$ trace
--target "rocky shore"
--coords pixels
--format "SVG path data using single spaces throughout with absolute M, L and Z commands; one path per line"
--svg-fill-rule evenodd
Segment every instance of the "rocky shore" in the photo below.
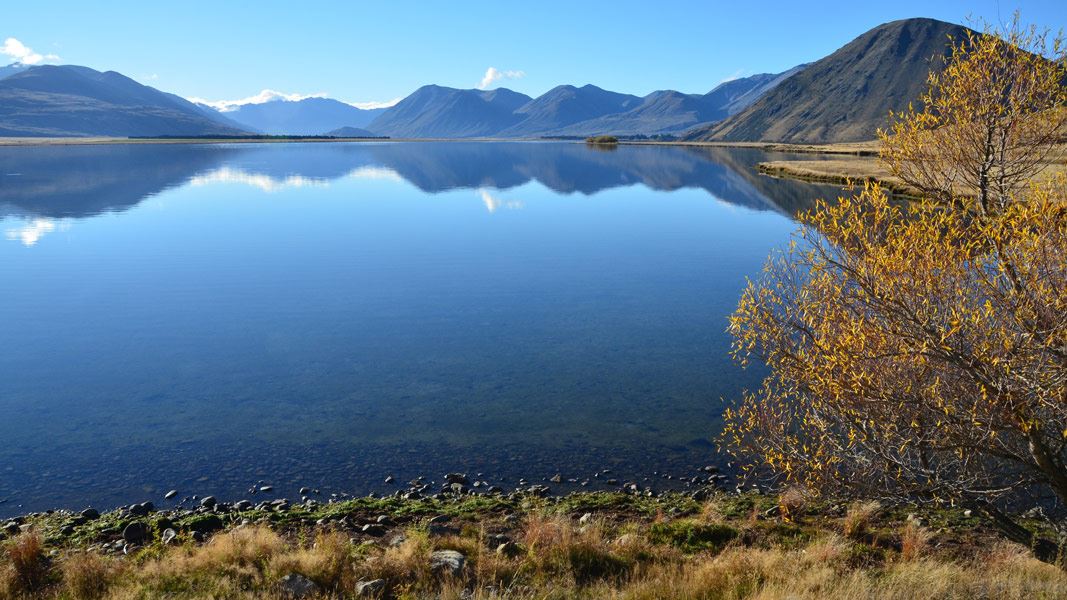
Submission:
M 1031 559 L 1026 549 L 1007 545 L 966 511 L 816 500 L 794 490 L 779 494 L 751 487 L 740 489 L 712 467 L 685 478 L 660 479 L 680 484 L 676 490 L 658 491 L 648 483 L 618 480 L 611 491 L 575 491 L 555 495 L 553 487 L 572 482 L 561 475 L 542 482 L 521 481 L 507 489 L 471 474 L 451 473 L 436 478 L 417 478 L 398 486 L 394 494 L 353 497 L 301 488 L 293 499 L 277 493 L 272 484 L 260 482 L 241 500 L 186 496 L 172 489 L 161 500 L 175 505 L 161 508 L 149 500 L 102 513 L 96 509 L 39 511 L 0 523 L 0 600 L 27 598 L 665 598 L 974 597 L 1000 598 L 1061 597 L 1067 593 L 1067 578 L 1061 570 Z M 612 473 L 597 472 L 590 479 L 615 479 Z
M 437 505 L 489 507 L 514 505 L 528 498 L 541 498 L 551 502 L 563 502 L 584 490 L 650 499 L 666 496 L 699 502 L 727 489 L 730 478 L 713 465 L 682 476 L 656 472 L 653 477 L 625 479 L 606 468 L 583 477 L 565 477 L 561 472 L 535 481 L 520 477 L 509 489 L 501 479 L 494 483 L 482 474 L 448 473 L 436 478 L 421 476 L 401 483 L 392 475 L 385 475 L 382 485 L 396 488 L 391 495 L 372 493 L 358 497 L 344 492 L 324 493 L 317 488 L 301 485 L 290 497 L 262 479 L 249 486 L 245 498 L 221 500 L 211 495 L 185 495 L 176 489 L 168 490 L 159 497 L 119 507 L 104 513 L 93 507 L 77 510 L 62 509 L 33 512 L 0 521 L 0 539 L 35 529 L 44 532 L 51 543 L 72 543 L 94 550 L 127 554 L 154 540 L 169 544 L 182 535 L 194 541 L 203 541 L 210 534 L 231 526 L 261 523 L 291 527 L 311 525 L 331 525 L 352 533 L 379 537 L 387 532 L 386 519 L 364 513 L 364 509 L 404 505 L 407 512 L 416 515 Z

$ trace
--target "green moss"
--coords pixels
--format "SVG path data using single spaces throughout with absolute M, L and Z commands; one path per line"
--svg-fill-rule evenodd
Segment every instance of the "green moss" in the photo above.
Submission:
M 706 551 L 718 552 L 727 543 L 736 538 L 739 534 L 738 530 L 730 526 L 719 524 L 708 524 L 690 520 L 684 519 L 665 523 L 655 523 L 650 527 L 649 538 L 654 543 L 672 545 L 687 553 Z

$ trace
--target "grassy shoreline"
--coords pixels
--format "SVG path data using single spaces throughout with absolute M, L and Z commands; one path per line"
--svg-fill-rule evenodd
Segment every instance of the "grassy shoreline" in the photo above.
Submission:
M 618 492 L 588 492 L 548 498 L 524 493 L 485 495 L 462 494 L 408 499 L 366 497 L 334 502 L 308 501 L 238 507 L 226 504 L 162 511 L 132 507 L 97 515 L 57 511 L 33 514 L 6 525 L 0 558 L 0 598 L 354 598 L 823 598 L 1064 597 L 1067 593 L 1067 573 L 1031 558 L 1026 549 L 1001 542 L 995 533 L 961 510 L 933 510 L 913 506 L 883 507 L 811 500 L 793 491 L 779 495 L 714 491 L 709 488 L 692 493 L 669 493 L 654 497 Z

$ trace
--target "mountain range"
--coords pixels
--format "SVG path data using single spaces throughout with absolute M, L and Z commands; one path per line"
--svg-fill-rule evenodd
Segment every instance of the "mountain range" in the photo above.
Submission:
M 234 110 L 220 114 L 240 124 L 246 129 L 255 132 L 273 135 L 319 135 L 342 127 L 364 128 L 385 110 L 383 109 L 361 109 L 340 101 L 328 98 L 311 97 L 299 101 L 275 100 L 263 103 L 241 105 Z
M 886 127 L 888 112 L 905 108 L 926 90 L 928 73 L 943 68 L 941 59 L 950 52 L 949 38 L 964 39 L 969 30 L 965 27 L 931 19 L 918 18 L 891 22 L 872 29 L 830 55 L 812 64 L 767 93 L 745 110 L 725 120 L 689 132 L 686 139 L 713 141 L 768 141 L 798 143 L 827 143 L 871 140 L 877 128 Z
M 965 27 L 930 19 L 909 19 L 884 24 L 867 32 L 825 58 L 778 73 L 759 74 L 723 82 L 702 95 L 661 89 L 643 97 L 606 90 L 593 85 L 560 85 L 535 98 L 504 88 L 481 90 L 425 85 L 391 107 L 366 110 L 333 99 L 317 97 L 242 105 L 225 113 L 146 86 L 115 72 L 101 72 L 78 66 L 28 66 L 15 64 L 0 68 L 0 136 L 78 136 L 239 135 L 247 133 L 318 135 L 342 131 L 346 137 L 439 138 L 578 138 L 594 135 L 677 138 L 702 141 L 768 141 L 810 143 L 854 141 L 872 139 L 877 128 L 885 125 L 888 111 L 903 109 L 924 90 L 929 70 L 940 68 L 940 60 L 949 50 L 949 36 L 960 37 L 969 32 Z
M 86 67 L 42 65 L 18 70 L 0 79 L 0 136 L 124 136 L 191 135 L 238 135 L 246 132 L 221 116 L 215 115 L 180 97 L 151 88 L 113 71 L 101 72 Z

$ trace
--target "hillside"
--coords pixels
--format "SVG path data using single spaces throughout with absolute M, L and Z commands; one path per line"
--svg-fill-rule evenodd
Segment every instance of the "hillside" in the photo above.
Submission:
M 298 101 L 276 100 L 259 104 L 245 104 L 234 110 L 220 113 L 226 117 L 251 129 L 272 135 L 320 135 L 332 130 L 344 127 L 364 128 L 385 110 L 377 109 L 364 110 L 330 98 L 306 98 Z
M 116 72 L 100 72 L 86 67 L 45 65 L 28 68 L 0 80 L 0 136 L 60 136 L 120 136 L 193 135 L 238 135 L 246 132 L 208 114 L 195 105 L 181 98 L 138 83 Z
M 687 132 L 686 139 L 704 141 L 769 141 L 799 143 L 830 143 L 860 141 L 872 138 L 874 130 L 886 126 L 888 111 L 903 109 L 924 91 L 929 70 L 939 68 L 939 61 L 949 50 L 949 36 L 960 37 L 968 31 L 965 27 L 931 19 L 922 18 L 890 22 L 870 30 L 830 55 L 809 65 L 799 73 L 787 79 L 745 110 L 722 122 Z
M 23 71 L 29 68 L 28 66 L 21 63 L 16 62 L 0 67 L 0 79 L 3 79 L 9 76 Z
M 338 137 L 344 137 L 359 138 L 363 137 L 368 138 L 373 137 L 377 137 L 375 134 L 365 129 L 345 126 L 325 132 L 324 135 Z
M 420 88 L 394 106 L 387 109 L 366 127 L 376 134 L 399 138 L 458 138 L 492 136 L 522 119 L 514 112 L 532 99 L 528 96 L 503 88 L 488 91 L 455 89 L 436 85 L 428 85 Z
M 499 137 L 513 137 L 534 136 L 558 130 L 569 125 L 607 115 L 626 111 L 638 105 L 642 100 L 637 96 L 608 91 L 593 85 L 586 85 L 579 88 L 571 85 L 562 85 L 556 87 L 526 104 L 515 111 L 522 119 L 519 123 L 498 133 Z
M 645 96 L 635 108 L 624 113 L 614 114 L 578 123 L 550 133 L 554 135 L 585 136 L 602 134 L 621 135 L 640 135 L 675 134 L 701 124 L 720 121 L 738 112 L 803 68 L 802 64 L 783 73 L 775 74 L 759 74 L 722 83 L 706 94 L 686 94 L 671 90 L 658 91 Z

